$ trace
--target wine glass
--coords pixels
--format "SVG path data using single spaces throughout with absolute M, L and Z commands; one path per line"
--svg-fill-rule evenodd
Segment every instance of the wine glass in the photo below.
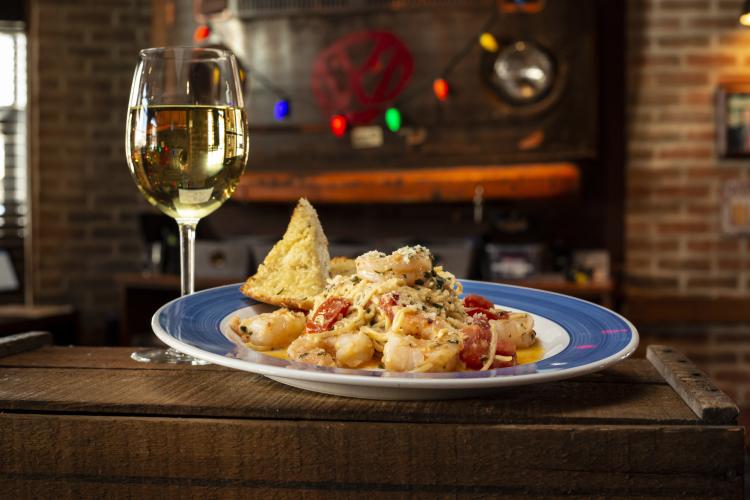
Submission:
M 248 157 L 247 124 L 236 59 L 227 51 L 213 48 L 166 47 L 141 50 L 130 93 L 126 135 L 126 156 L 131 173 L 139 190 L 152 205 L 176 220 L 179 227 L 181 264 L 181 295 L 188 295 L 194 292 L 194 242 L 196 226 L 200 219 L 216 210 L 229 198 L 237 186 Z M 162 348 L 132 353 L 131 357 L 137 361 L 167 363 L 205 364 L 205 362 L 171 349 Z

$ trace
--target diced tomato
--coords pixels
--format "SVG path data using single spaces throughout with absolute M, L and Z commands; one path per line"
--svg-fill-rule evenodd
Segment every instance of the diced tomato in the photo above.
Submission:
M 474 316 L 473 324 L 466 327 L 462 330 L 464 337 L 464 345 L 460 357 L 467 367 L 471 369 L 477 370 L 481 369 L 488 357 L 492 336 L 488 320 L 481 315 Z M 500 368 L 510 366 L 517 364 L 516 353 L 516 347 L 511 341 L 502 339 L 498 341 L 495 354 L 512 357 L 511 361 L 501 361 L 497 360 L 493 361 L 492 368 Z
M 475 317 L 478 315 L 484 315 L 487 319 L 491 320 L 506 319 L 509 313 L 505 311 L 500 311 L 496 309 L 488 309 L 477 307 L 470 307 L 465 309 L 466 313 L 470 316 Z
M 306 325 L 306 333 L 316 333 L 330 330 L 337 321 L 346 316 L 352 304 L 349 300 L 339 297 L 328 297 L 308 319 Z
M 393 293 L 393 292 L 380 296 L 380 306 L 381 308 L 388 318 L 388 319 L 392 321 L 394 316 L 394 308 L 398 303 L 400 297 L 398 293 Z
M 494 304 L 485 298 L 479 295 L 475 294 L 470 294 L 463 298 L 463 303 L 466 308 L 479 308 L 490 309 L 494 307 Z
M 487 358 L 491 340 L 491 332 L 475 324 L 463 328 L 462 331 L 464 338 L 463 349 L 460 354 L 460 358 L 466 365 L 469 369 L 480 370 L 484 363 Z

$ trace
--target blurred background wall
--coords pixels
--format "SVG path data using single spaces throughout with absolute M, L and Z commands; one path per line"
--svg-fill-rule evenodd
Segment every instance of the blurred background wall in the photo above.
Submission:
M 150 0 L 65 1 L 35 0 L 28 4 L 29 32 L 29 104 L 31 128 L 31 176 L 34 181 L 32 209 L 34 300 L 39 303 L 72 303 L 79 310 L 81 330 L 79 342 L 84 343 L 105 342 L 108 325 L 116 316 L 118 299 L 113 277 L 117 271 L 140 271 L 143 250 L 136 215 L 150 209 L 135 188 L 125 161 L 124 140 L 128 96 L 138 51 L 150 44 Z

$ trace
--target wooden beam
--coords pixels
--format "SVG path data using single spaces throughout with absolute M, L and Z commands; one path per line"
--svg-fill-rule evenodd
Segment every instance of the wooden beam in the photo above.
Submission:
M 16 334 L 0 338 L 0 358 L 30 350 L 36 349 L 45 345 L 50 345 L 52 342 L 52 335 L 48 332 L 33 331 L 35 332 L 29 332 Z
M 696 367 L 686 356 L 670 347 L 657 345 L 650 345 L 647 349 L 647 358 L 663 377 L 683 400 L 705 424 L 714 425 L 726 425 L 737 424 L 739 409 L 729 397 L 718 389 L 707 375 Z
M 483 199 L 519 199 L 556 197 L 576 192 L 580 184 L 580 172 L 577 165 L 570 163 L 534 164 L 498 166 L 461 166 L 449 168 L 391 169 L 348 171 L 328 171 L 311 173 L 273 172 L 248 171 L 243 177 L 235 194 L 237 200 L 257 202 L 287 202 L 294 201 L 303 196 L 314 202 L 340 203 L 359 202 L 408 202 L 469 201 L 474 199 L 477 188 L 481 187 Z

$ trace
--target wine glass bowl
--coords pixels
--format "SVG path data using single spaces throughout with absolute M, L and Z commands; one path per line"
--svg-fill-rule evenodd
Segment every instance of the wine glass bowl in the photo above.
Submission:
M 142 50 L 134 74 L 129 103 L 126 132 L 126 155 L 131 173 L 139 190 L 152 205 L 177 221 L 180 231 L 181 273 L 181 295 L 191 294 L 194 289 L 194 261 L 193 254 L 195 229 L 199 220 L 217 209 L 231 196 L 238 184 L 248 158 L 247 123 L 236 60 L 228 51 L 213 48 L 166 47 Z M 133 358 L 142 361 L 150 361 L 199 364 L 201 361 L 173 350 L 161 350 L 133 353 Z

